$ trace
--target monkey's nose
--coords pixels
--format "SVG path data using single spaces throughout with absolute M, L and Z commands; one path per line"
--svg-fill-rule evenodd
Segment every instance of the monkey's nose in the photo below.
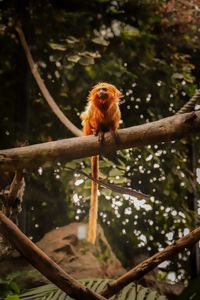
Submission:
M 98 92 L 98 94 L 99 98 L 103 99 L 107 99 L 108 95 L 106 92 L 101 90 L 101 91 Z

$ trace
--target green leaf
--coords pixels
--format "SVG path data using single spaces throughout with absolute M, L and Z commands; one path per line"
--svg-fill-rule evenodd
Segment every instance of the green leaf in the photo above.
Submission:
M 69 61 L 77 63 L 80 59 L 80 56 L 76 55 L 70 55 L 72 56 L 68 56 L 67 59 Z
M 120 170 L 116 168 L 113 168 L 109 173 L 109 177 L 123 176 L 124 172 L 123 170 Z
M 149 289 L 147 288 L 142 288 L 142 290 L 141 288 L 137 294 L 137 300 L 145 300 L 146 296 L 147 292 L 148 294 Z
M 65 40 L 68 44 L 72 44 L 80 42 L 79 41 L 79 39 L 78 39 L 73 36 L 68 36 Z
M 199 283 L 200 281 L 200 277 L 197 277 L 196 279 L 190 280 L 188 285 L 179 296 L 177 299 L 178 300 L 185 300 L 192 299 L 196 300 L 200 299 L 200 287 Z
M 83 57 L 81 57 L 79 61 L 80 64 L 83 65 L 89 65 L 94 64 L 94 58 L 87 56 Z
M 153 292 L 149 288 L 145 288 L 137 284 L 137 294 L 136 291 L 136 287 L 134 283 L 131 283 L 125 287 L 118 295 L 114 295 L 111 299 L 120 300 L 135 300 L 137 295 L 137 300 L 167 300 L 166 296 L 159 296 L 157 292 Z M 52 284 L 47 285 L 43 286 L 32 289 L 30 292 L 25 293 L 20 296 L 20 300 L 41 300 L 39 299 L 46 300 L 74 300 L 68 296 L 62 291 Z M 108 279 L 86 279 L 84 280 L 80 280 L 80 282 L 92 290 L 98 292 L 105 288 L 107 284 L 112 280 Z M 13 300 L 12 298 L 8 300 Z
M 111 196 L 112 192 L 110 189 L 102 188 L 101 193 L 102 194 L 105 196 Z
M 175 73 L 172 75 L 172 79 L 181 79 L 181 81 L 184 77 L 183 74 L 179 73 Z
M 157 292 L 155 291 L 151 291 L 153 292 L 150 292 L 146 298 L 146 300 L 157 300 Z
M 18 295 L 20 292 L 20 291 L 19 287 L 16 282 L 11 282 L 10 285 L 9 285 L 13 292 L 17 293 Z
M 89 51 L 85 51 L 83 52 L 79 52 L 78 55 L 83 56 L 97 58 L 101 57 L 100 53 L 97 51 L 93 52 Z
M 19 300 L 20 299 L 18 295 L 9 295 L 4 299 L 7 300 Z
M 125 38 L 129 39 L 133 38 L 138 37 L 140 36 L 140 32 L 137 28 L 130 25 L 126 25 L 123 27 L 122 34 Z
M 92 42 L 96 44 L 98 44 L 104 46 L 108 46 L 109 45 L 109 41 L 106 40 L 102 37 L 96 37 L 92 39 Z
M 66 46 L 62 44 L 52 43 L 54 42 L 50 43 L 49 44 L 49 45 L 53 50 L 66 51 Z

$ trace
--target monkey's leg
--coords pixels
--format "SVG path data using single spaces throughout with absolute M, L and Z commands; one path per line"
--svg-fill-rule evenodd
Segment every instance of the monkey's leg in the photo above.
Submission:
M 103 131 L 99 131 L 98 136 L 98 141 L 101 143 L 105 142 L 104 141 L 104 135 L 105 133 Z
M 119 135 L 117 133 L 116 129 L 112 128 L 109 130 L 111 134 L 113 139 L 114 139 L 116 144 L 118 144 L 120 140 L 119 139 Z
M 97 224 L 98 214 L 98 185 L 96 182 L 92 181 L 91 182 L 91 193 L 90 204 L 89 217 L 88 232 L 88 236 L 87 240 L 93 244 L 95 243 L 96 239 Z M 99 156 L 93 156 L 91 159 L 91 163 L 92 177 L 96 179 L 98 179 L 99 175 Z

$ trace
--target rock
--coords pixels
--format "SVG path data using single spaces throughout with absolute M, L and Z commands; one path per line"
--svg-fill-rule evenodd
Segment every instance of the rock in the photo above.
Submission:
M 55 229 L 45 234 L 43 238 L 35 244 L 40 248 L 70 275 L 78 279 L 99 278 L 115 278 L 125 273 L 126 271 L 122 266 L 119 260 L 117 259 L 105 237 L 102 228 L 98 225 L 97 241 L 95 245 L 90 244 L 84 239 L 86 236 L 87 225 L 80 223 L 71 223 L 71 224 Z M 7 276 L 9 273 L 22 272 L 18 279 L 18 281 L 21 287 L 26 288 L 35 286 L 39 284 L 45 283 L 49 281 L 36 270 L 20 255 L 16 255 L 16 251 L 13 251 L 13 255 L 10 254 L 0 259 L 0 277 Z
M 99 277 L 102 278 L 106 277 L 113 278 L 122 275 L 125 271 L 120 262 L 116 257 L 113 252 L 104 235 L 102 228 L 98 225 L 98 231 L 96 245 L 92 245 L 85 240 L 79 238 L 79 233 L 82 229 L 82 231 L 86 230 L 86 225 L 82 223 L 73 223 L 53 230 L 44 235 L 44 236 L 37 244 L 41 249 L 57 263 L 67 272 L 71 275 L 78 279 L 83 278 L 89 278 L 87 277 L 95 278 Z

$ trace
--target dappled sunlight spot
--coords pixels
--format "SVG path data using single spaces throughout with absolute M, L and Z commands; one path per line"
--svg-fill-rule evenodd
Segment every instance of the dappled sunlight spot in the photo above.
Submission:
M 127 215 L 131 215 L 132 213 L 132 208 L 130 207 L 126 207 L 124 211 L 124 214 Z
M 124 195 L 124 198 L 132 203 L 136 209 L 136 210 L 140 210 L 142 208 L 146 211 L 152 210 L 152 208 L 148 203 L 147 205 L 145 200 L 139 200 L 135 197 L 134 196 Z
M 131 165 L 127 165 L 126 167 L 126 171 L 129 171 L 131 167 L 129 166 Z M 129 174 L 131 174 L 130 172 Z
M 150 102 L 152 95 L 150 94 L 148 94 L 146 98 L 146 103 Z
M 154 169 L 156 169 L 160 167 L 161 166 L 157 163 L 156 162 L 153 166 Z
M 158 265 L 158 268 L 165 268 L 170 265 L 171 262 L 167 260 Z
M 160 156 L 163 154 L 163 150 L 158 150 L 155 152 L 155 156 L 159 157 Z
M 139 248 L 145 246 L 147 244 L 147 240 L 145 235 L 141 234 L 138 238 L 140 242 L 139 244 L 138 242 L 138 246 Z
M 78 194 L 74 194 L 73 197 L 73 202 L 76 203 L 80 203 L 80 200 Z
M 125 94 L 127 96 L 128 96 L 134 92 L 130 89 L 128 89 Z
M 197 168 L 196 171 L 197 181 L 200 185 L 200 168 Z
M 80 177 L 80 173 L 74 173 L 74 177 L 77 177 L 75 178 Z
M 122 234 L 125 235 L 126 233 L 126 229 L 123 228 L 122 230 Z
M 167 275 L 166 279 L 170 281 L 175 282 L 176 280 L 176 273 L 174 272 L 169 272 Z
M 152 196 L 151 195 L 150 200 L 153 204 L 155 202 L 155 198 L 156 197 Z
M 173 239 L 174 233 L 173 232 L 169 232 L 165 234 L 166 237 L 168 241 L 172 241 Z
M 172 212 L 171 210 L 171 214 L 173 217 L 177 216 L 177 212 L 178 211 L 174 210 Z
M 80 179 L 75 181 L 75 186 L 77 186 L 81 185 L 84 181 L 83 179 Z
M 39 175 L 42 175 L 43 173 L 43 168 L 41 167 L 39 167 L 38 170 Z
M 145 170 L 143 166 L 140 165 L 139 168 L 139 172 L 142 174 L 144 174 Z
M 152 160 L 153 156 L 151 153 L 148 157 L 147 155 L 146 161 L 148 161 Z
M 186 228 L 183 230 L 183 234 L 184 236 L 190 233 L 190 232 L 189 228 Z

